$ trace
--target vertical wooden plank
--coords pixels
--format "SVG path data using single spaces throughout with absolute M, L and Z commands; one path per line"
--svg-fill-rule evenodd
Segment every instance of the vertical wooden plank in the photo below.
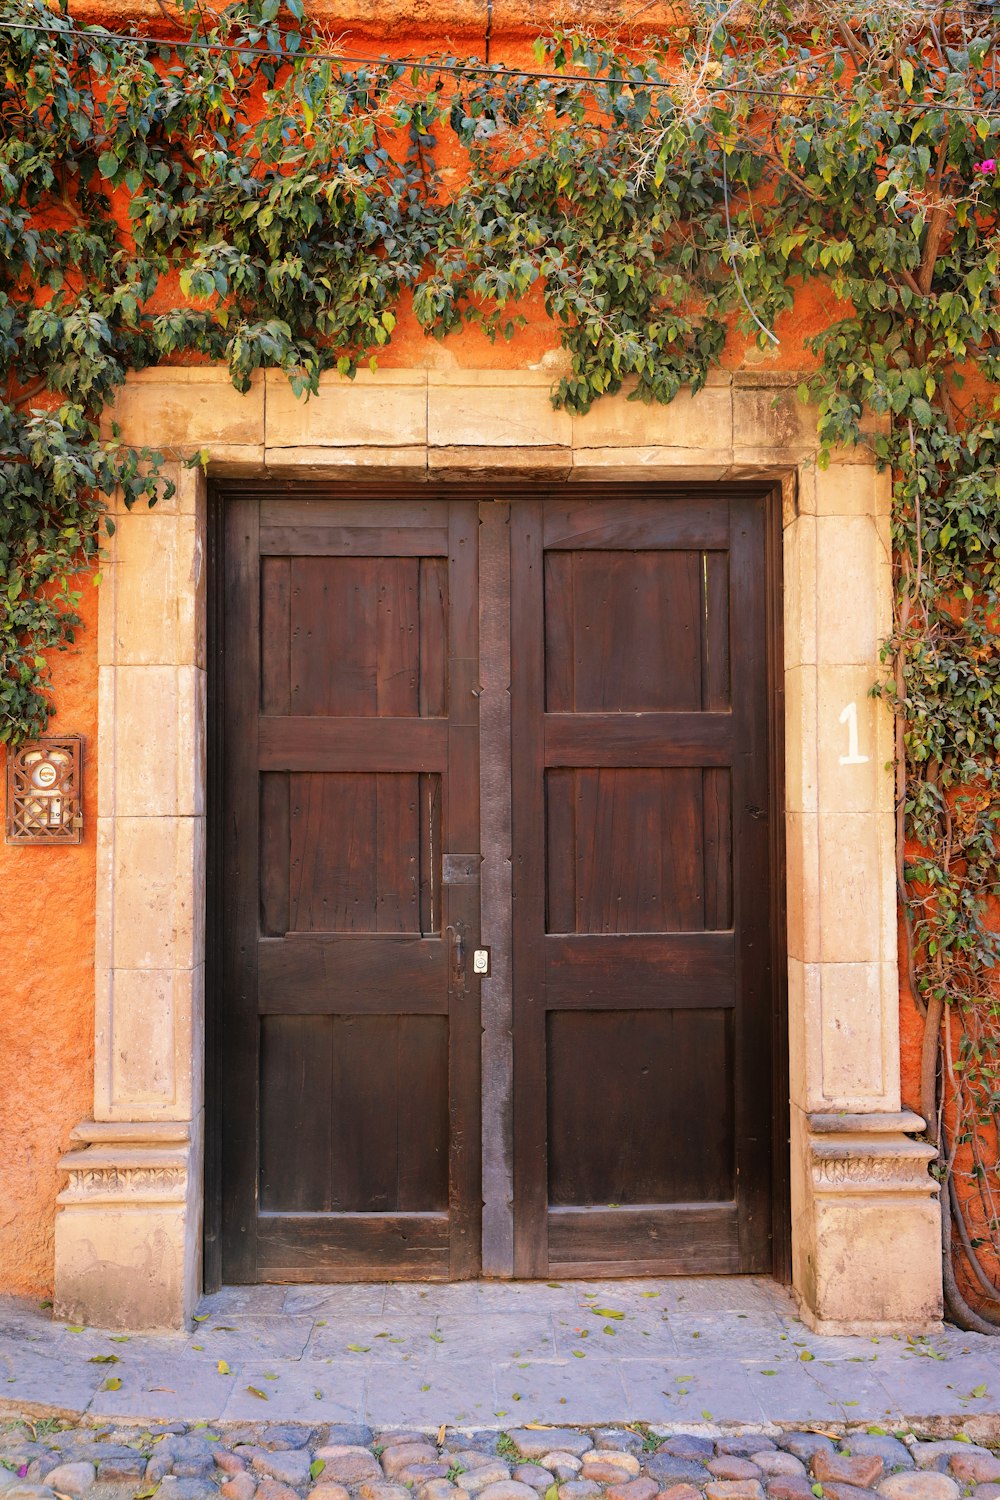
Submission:
M 291 558 L 261 556 L 261 649 L 261 711 L 266 714 L 285 715 L 290 713 L 291 575 Z M 261 820 L 260 876 L 261 930 L 268 935 L 282 935 L 289 930 L 289 901 L 290 841 L 288 776 L 267 773 L 260 778 Z
M 330 1097 L 328 1103 L 332 1124 L 332 1155 L 331 1208 L 337 1212 L 378 1213 L 397 1209 L 400 1093 L 399 1015 L 341 1016 L 335 1017 Z
M 548 1263 L 546 1109 L 546 1041 L 543 943 L 545 884 L 544 853 L 544 775 L 542 721 L 545 677 L 544 655 L 542 509 L 539 500 L 523 500 L 511 505 L 511 622 L 512 839 L 514 1046 L 514 1269 L 516 1277 L 544 1277 Z
M 285 773 L 263 773 L 260 778 L 260 884 L 261 930 L 266 935 L 283 937 L 290 927 L 289 904 L 289 889 L 291 864 L 289 803 L 291 778 Z
M 419 932 L 419 790 L 416 775 L 376 775 L 375 930 L 383 932 Z M 384 716 L 400 717 L 420 713 L 420 559 L 387 557 L 378 563 L 377 638 L 377 712 Z
M 730 680 L 730 626 L 729 559 L 726 553 L 713 551 L 701 553 L 702 565 L 702 709 L 707 710 L 722 710 L 729 706 L 731 693 Z
M 378 715 L 394 717 L 417 714 L 419 709 L 420 672 L 419 593 L 419 559 L 386 557 L 378 559 L 376 566 L 376 711 Z
M 546 879 L 546 911 L 545 930 L 550 933 L 571 933 L 576 931 L 577 891 L 577 864 L 579 857 L 576 815 L 578 777 L 587 773 L 568 769 L 548 770 L 545 777 L 546 835 L 545 861 Z
M 735 1039 L 735 1100 L 740 1268 L 747 1272 L 768 1270 L 771 1262 L 770 1169 L 772 960 L 770 942 L 770 794 L 768 755 L 766 550 L 764 498 L 743 497 L 730 501 L 730 615 L 740 626 L 731 633 L 731 673 L 740 688 L 733 701 L 735 741 L 738 748 L 733 774 L 735 870 L 734 917 L 737 933 L 738 1004 Z
M 290 714 L 291 576 L 291 559 L 287 557 L 261 557 L 261 711 L 266 714 L 285 715 Z
M 448 1163 L 449 1141 L 447 1017 L 441 1016 L 403 1016 L 398 1017 L 397 1063 L 399 1084 L 396 1206 L 400 1212 L 444 1210 L 448 1207 Z
M 257 1280 L 258 1120 L 259 1110 L 257 984 L 259 817 L 257 726 L 260 699 L 259 622 L 260 594 L 259 509 L 257 500 L 231 500 L 225 507 L 225 694 L 227 730 L 223 748 L 223 782 L 227 797 L 222 855 L 225 873 L 223 904 L 223 959 L 225 979 L 220 1009 L 226 1042 L 226 1066 L 221 1075 L 222 1165 L 223 1279 L 236 1283 L 251 1283 Z
M 703 875 L 705 908 L 704 925 L 707 930 L 727 930 L 732 924 L 732 837 L 731 772 L 727 767 L 702 768 L 703 828 Z
M 705 891 L 703 773 L 698 767 L 661 768 L 657 774 L 658 798 L 657 820 L 661 871 L 659 883 L 660 899 L 655 909 L 651 902 L 645 910 L 649 921 L 659 924 L 647 930 L 701 931 L 705 926 Z
M 491 975 L 481 981 L 482 1033 L 482 1271 L 487 1276 L 511 1277 L 514 1270 L 513 1211 L 513 1094 L 511 892 L 510 557 L 510 503 L 485 501 L 479 505 L 480 755 L 481 891 L 482 940 L 491 948 Z
M 594 872 L 594 849 L 596 840 L 601 788 L 601 771 L 596 768 L 580 768 L 575 771 L 575 808 L 576 828 L 574 880 L 575 913 L 573 930 L 578 933 L 603 930 L 593 888 Z
M 418 712 L 421 717 L 441 717 L 447 713 L 448 582 L 448 558 L 420 558 L 419 583 L 419 674 Z
M 419 677 L 418 712 L 421 717 L 441 717 L 447 713 L 448 627 L 449 564 L 447 558 L 420 558 L 419 583 Z M 441 881 L 442 827 L 442 784 L 439 776 L 423 774 L 419 779 L 420 817 L 419 821 L 420 837 L 419 876 L 420 886 L 420 929 L 425 935 L 443 933 Z
M 450 1116 L 449 1193 L 449 1264 L 451 1279 L 465 1279 L 478 1273 L 481 1257 L 481 1050 L 479 980 L 473 976 L 471 953 L 480 936 L 479 884 L 452 884 L 444 887 L 445 931 L 452 944 L 453 961 L 449 966 L 449 1088 Z M 448 767 L 444 796 L 444 853 L 479 853 L 479 699 L 478 516 L 475 502 L 454 500 L 449 511 L 448 704 L 449 732 Z
M 328 1016 L 293 1016 L 274 1015 L 261 1017 L 260 1200 L 263 1211 L 330 1211 L 333 1019 Z
M 418 777 L 419 815 L 419 879 L 420 931 L 425 935 L 440 936 L 443 931 L 441 886 L 442 800 L 441 776 L 425 772 Z
M 623 567 L 629 559 L 615 552 L 572 553 L 574 587 L 572 596 L 573 624 L 569 646 L 572 664 L 573 711 L 616 710 L 623 706 L 622 693 L 630 697 L 615 668 L 614 656 L 615 642 L 619 635 L 618 620 Z M 546 662 L 546 677 L 551 671 Z
M 576 633 L 575 580 L 579 553 L 554 551 L 544 554 L 545 704 L 545 712 L 573 712 L 575 708 L 575 667 Z
M 420 931 L 420 828 L 419 777 L 415 774 L 377 774 L 374 779 L 376 796 L 375 929 L 381 932 L 416 933 Z

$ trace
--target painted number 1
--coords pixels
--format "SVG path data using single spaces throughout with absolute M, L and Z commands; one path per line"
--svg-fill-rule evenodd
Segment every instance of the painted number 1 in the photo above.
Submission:
M 852 701 L 844 707 L 839 716 L 839 723 L 848 725 L 848 754 L 839 756 L 839 764 L 844 765 L 858 765 L 867 763 L 870 757 L 859 754 L 859 742 L 857 712 L 856 703 Z

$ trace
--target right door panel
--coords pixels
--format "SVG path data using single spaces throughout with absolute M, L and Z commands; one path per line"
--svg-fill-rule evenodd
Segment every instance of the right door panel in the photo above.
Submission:
M 744 1272 L 770 1270 L 770 1030 L 771 1022 L 768 726 L 764 500 L 722 495 L 697 499 L 553 500 L 512 505 L 512 737 L 513 741 L 515 1270 L 521 1276 Z

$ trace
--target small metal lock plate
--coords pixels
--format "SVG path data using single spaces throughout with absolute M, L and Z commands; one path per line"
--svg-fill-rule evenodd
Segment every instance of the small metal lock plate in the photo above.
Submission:
M 490 973 L 490 950 L 487 948 L 475 948 L 473 955 L 473 971 L 475 975 L 482 977 L 488 977 Z

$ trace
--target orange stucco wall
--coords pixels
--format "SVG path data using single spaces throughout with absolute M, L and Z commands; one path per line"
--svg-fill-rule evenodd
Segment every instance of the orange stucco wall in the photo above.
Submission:
M 84 842 L 78 846 L 38 848 L 0 844 L 0 888 L 3 919 L 0 928 L 0 1059 L 2 1114 L 0 1161 L 0 1286 L 4 1291 L 44 1295 L 51 1290 L 55 1196 L 62 1183 L 55 1164 L 68 1145 L 69 1130 L 92 1111 L 93 1091 L 97 681 L 96 636 L 97 592 L 86 578 L 80 583 L 85 630 L 78 633 L 76 647 L 50 658 L 58 710 L 50 732 L 84 735 L 84 803 L 86 815 Z
M 0 890 L 5 917 L 0 942 L 0 1064 L 3 1068 L 3 1145 L 0 1154 L 0 1289 L 43 1296 L 51 1292 L 55 1199 L 62 1182 L 56 1166 L 73 1126 L 90 1115 L 93 1104 L 93 1053 L 96 784 L 96 590 L 84 584 L 85 625 L 73 650 L 51 662 L 58 712 L 51 731 L 86 735 L 86 828 L 82 847 L 41 850 L 0 846 Z M 455 49 L 484 56 L 487 0 L 428 0 L 414 7 L 392 0 L 312 0 L 309 14 L 336 21 L 337 44 L 356 54 L 414 55 Z M 403 306 L 391 346 L 381 357 L 383 367 L 423 365 L 438 357 L 469 367 L 521 368 L 536 363 L 559 342 L 537 294 L 521 308 L 529 321 L 510 344 L 489 342 L 476 328 L 459 331 L 441 346 L 426 336 Z M 533 67 L 531 40 L 551 22 L 523 0 L 493 0 L 491 56 L 515 66 Z M 808 362 L 802 340 L 836 315 L 835 304 L 810 291 L 779 324 L 780 349 L 763 360 L 764 369 L 800 369 Z M 75 0 L 76 18 L 121 30 L 132 16 L 160 34 L 183 34 L 184 24 L 169 25 L 155 0 L 111 5 L 104 0 Z M 744 364 L 748 351 L 744 339 L 734 336 L 724 362 L 729 368 Z M 606 0 L 589 0 L 586 12 L 601 23 L 618 13 Z M 176 286 L 163 285 L 156 299 L 159 306 L 177 301 Z M 751 363 L 762 358 L 751 348 Z
M 85 625 L 74 648 L 51 662 L 58 712 L 51 731 L 85 735 L 85 839 L 80 847 L 40 849 L 0 847 L 0 1058 L 3 1116 L 0 1156 L 0 1290 L 44 1296 L 51 1290 L 55 1198 L 61 1183 L 56 1163 L 67 1147 L 70 1129 L 92 1112 L 93 1083 L 97 665 L 96 660 L 97 590 L 83 583 Z M 311 0 L 310 15 L 328 17 L 338 44 L 352 51 L 414 55 L 440 50 L 483 54 L 488 0 Z M 537 295 L 524 307 L 529 323 L 509 344 L 490 344 L 477 330 L 465 330 L 446 340 L 444 357 L 464 366 L 514 368 L 537 363 L 558 341 Z M 780 348 L 764 357 L 734 334 L 723 362 L 732 369 L 746 362 L 768 370 L 800 370 L 810 362 L 803 341 L 841 312 L 829 295 L 810 289 L 779 324 Z M 525 0 L 493 0 L 491 57 L 515 65 L 532 67 L 530 40 L 551 22 Z M 74 16 L 121 29 L 134 17 L 162 34 L 184 30 L 165 21 L 158 0 L 74 0 Z M 442 347 L 427 338 L 402 308 L 392 345 L 380 361 L 386 366 L 424 365 Z M 901 997 L 904 1099 L 917 1104 L 921 1029 L 907 994 Z M 575 10 L 599 25 L 621 14 L 612 0 L 591 0 Z M 654 9 L 643 14 L 650 29 L 665 16 Z M 164 287 L 158 300 L 173 300 Z

